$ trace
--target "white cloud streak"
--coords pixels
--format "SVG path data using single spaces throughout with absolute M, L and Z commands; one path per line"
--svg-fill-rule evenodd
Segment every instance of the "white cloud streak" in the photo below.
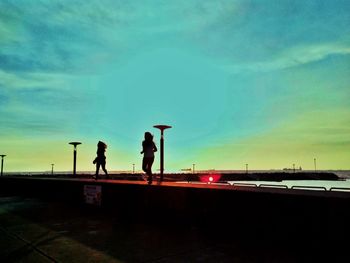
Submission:
M 323 60 L 330 56 L 335 55 L 350 55 L 350 46 L 341 45 L 337 44 L 321 44 L 319 45 L 312 45 L 304 46 L 292 47 L 277 54 L 272 58 L 266 61 L 246 63 L 240 63 L 229 65 L 224 66 L 223 68 L 230 71 L 234 73 L 247 72 L 265 72 L 284 69 L 293 67 L 297 67 L 303 65 Z

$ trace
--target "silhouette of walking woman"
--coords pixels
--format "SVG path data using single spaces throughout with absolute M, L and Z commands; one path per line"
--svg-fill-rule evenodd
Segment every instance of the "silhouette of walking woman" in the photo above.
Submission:
M 149 132 L 145 132 L 144 137 L 145 138 L 143 142 L 142 143 L 142 149 L 141 154 L 144 154 L 142 165 L 142 168 L 144 172 L 148 175 L 148 184 L 152 184 L 152 165 L 154 161 L 154 154 L 157 150 L 157 148 L 154 142 L 153 141 L 153 135 Z
M 97 156 L 93 162 L 95 165 L 96 163 L 96 172 L 94 177 L 92 178 L 95 178 L 96 181 L 98 178 L 100 166 L 101 166 L 103 171 L 104 171 L 108 178 L 109 178 L 108 173 L 105 167 L 106 163 L 106 158 L 105 153 L 107 146 L 104 142 L 100 141 L 99 141 L 97 145 Z

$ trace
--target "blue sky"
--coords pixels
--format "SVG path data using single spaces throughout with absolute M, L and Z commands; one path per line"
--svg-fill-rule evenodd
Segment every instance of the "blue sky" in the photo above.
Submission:
M 308 170 L 312 168 L 313 158 L 317 157 L 324 169 L 348 168 L 350 124 L 349 86 L 350 74 L 350 1 L 325 0 L 309 1 L 231 1 L 192 1 L 96 1 L 8 1 L 0 0 L 0 151 L 7 155 L 7 170 L 48 170 L 54 162 L 58 170 L 69 170 L 71 166 L 71 150 L 68 141 L 80 140 L 78 169 L 91 171 L 97 140 L 104 140 L 109 145 L 107 155 L 109 168 L 119 170 L 130 169 L 132 163 L 140 164 L 141 158 L 139 151 L 144 131 L 154 132 L 156 143 L 159 139 L 159 133 L 151 127 L 155 124 L 169 124 L 174 128 L 166 132 L 166 158 L 168 169 L 176 171 L 196 163 L 199 169 L 243 169 L 246 162 L 257 169 L 282 168 L 296 163 Z

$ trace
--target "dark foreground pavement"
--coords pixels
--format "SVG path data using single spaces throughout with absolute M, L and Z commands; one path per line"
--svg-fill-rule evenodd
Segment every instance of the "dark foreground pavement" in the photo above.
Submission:
M 184 226 L 164 223 L 140 218 L 126 221 L 123 217 L 119 218 L 117 213 L 110 213 L 96 208 L 71 206 L 66 204 L 41 201 L 37 199 L 32 199 L 16 197 L 2 197 L 0 201 L 0 262 L 134 262 L 246 262 L 255 262 L 254 255 L 247 253 L 246 249 L 242 249 L 239 244 L 220 239 L 210 231 L 202 230 L 194 226 Z M 261 250 L 259 258 L 263 259 L 265 256 Z M 222 226 L 212 226 L 219 231 Z
M 157 262 L 322 262 L 347 262 L 335 243 L 335 249 L 330 250 L 322 245 L 322 234 L 315 238 L 313 243 L 301 240 L 297 243 L 284 235 L 282 228 L 280 238 L 268 236 L 268 230 L 254 233 L 247 228 L 247 234 L 235 236 L 235 229 L 241 226 L 200 224 L 200 222 L 176 223 L 176 221 L 162 222 L 162 218 L 127 218 L 115 211 L 102 210 L 101 208 L 56 202 L 43 201 L 38 199 L 18 197 L 0 197 L 0 262 Z M 258 225 L 259 218 L 255 218 Z

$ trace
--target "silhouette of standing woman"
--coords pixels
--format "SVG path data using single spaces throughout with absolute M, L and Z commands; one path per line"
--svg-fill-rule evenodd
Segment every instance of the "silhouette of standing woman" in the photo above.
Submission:
M 101 165 L 103 171 L 104 171 L 108 178 L 108 174 L 107 171 L 105 167 L 106 163 L 106 158 L 105 153 L 107 146 L 104 142 L 100 141 L 99 141 L 97 145 L 97 156 L 94 161 L 93 163 L 96 164 L 96 172 L 94 177 L 97 181 L 98 177 L 99 171 Z
M 144 154 L 142 165 L 142 168 L 144 172 L 148 175 L 148 184 L 152 184 L 152 165 L 154 161 L 154 154 L 157 150 L 157 148 L 154 142 L 153 141 L 153 135 L 149 132 L 145 132 L 144 137 L 145 138 L 143 142 L 142 141 L 142 145 L 143 151 L 142 149 L 141 154 Z

